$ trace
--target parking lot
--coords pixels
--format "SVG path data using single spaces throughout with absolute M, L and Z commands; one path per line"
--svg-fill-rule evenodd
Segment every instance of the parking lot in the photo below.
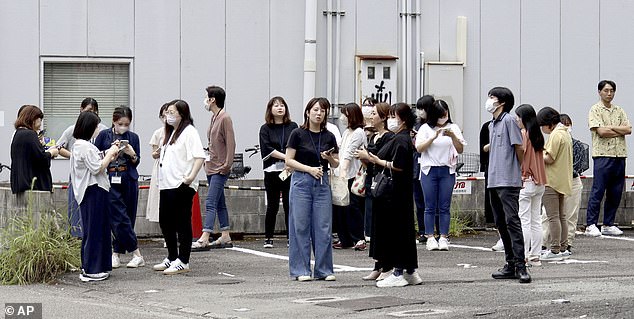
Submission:
M 263 237 L 248 237 L 234 243 L 234 248 L 192 253 L 190 273 L 168 277 L 151 270 L 151 264 L 162 261 L 166 253 L 160 240 L 147 240 L 140 246 L 148 265 L 138 269 L 115 269 L 107 281 L 86 284 L 79 281 L 77 273 L 69 273 L 55 283 L 26 286 L 5 286 L 0 288 L 0 300 L 6 302 L 43 302 L 43 318 L 315 318 L 319 317 L 376 318 L 418 317 L 425 318 L 547 318 L 631 318 L 634 307 L 634 231 L 626 230 L 625 235 L 618 238 L 609 237 L 593 238 L 578 236 L 575 242 L 572 257 L 564 262 L 544 262 L 542 266 L 529 268 L 534 282 L 520 285 L 516 280 L 492 280 L 490 273 L 503 265 L 505 254 L 489 250 L 497 239 L 495 231 L 487 231 L 452 239 L 449 252 L 424 250 L 424 245 L 418 245 L 419 272 L 424 281 L 422 285 L 399 288 L 378 288 L 372 283 L 360 279 L 370 271 L 373 264 L 366 251 L 334 250 L 334 258 L 337 280 L 333 282 L 316 281 L 308 282 L 292 281 L 288 275 L 286 240 L 277 238 L 273 249 L 262 249 Z M 130 256 L 124 256 L 121 261 L 126 263 Z

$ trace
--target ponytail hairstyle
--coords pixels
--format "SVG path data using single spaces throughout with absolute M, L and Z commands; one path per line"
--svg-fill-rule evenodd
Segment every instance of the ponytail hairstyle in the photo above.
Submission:
M 537 119 L 536 113 L 533 107 L 529 104 L 522 104 L 514 111 L 521 120 L 523 125 L 527 131 L 528 136 L 535 151 L 543 151 L 545 142 L 544 143 L 544 138 L 539 126 Z

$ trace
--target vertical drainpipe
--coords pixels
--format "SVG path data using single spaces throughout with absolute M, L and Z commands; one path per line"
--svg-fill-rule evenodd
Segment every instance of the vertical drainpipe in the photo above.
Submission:
M 407 59 L 406 63 L 407 67 L 406 76 L 406 92 L 405 103 L 410 104 L 412 99 L 412 71 L 413 67 L 412 51 L 412 25 L 413 19 L 411 15 L 411 0 L 406 0 L 406 55 Z
M 327 0 L 327 11 L 326 15 L 327 21 L 327 78 L 326 82 L 327 88 L 327 97 L 329 101 L 333 102 L 332 87 L 333 74 L 332 65 L 333 56 L 332 58 L 333 49 L 332 30 L 333 30 L 332 11 L 332 0 Z
M 415 22 L 414 26 L 415 46 L 413 56 L 416 60 L 416 70 L 415 77 L 416 75 L 415 95 L 414 99 L 416 100 L 423 95 L 422 86 L 422 57 L 420 53 L 420 49 L 421 19 L 421 13 L 420 0 L 414 0 L 415 4 Z
M 335 46 L 335 59 L 334 90 L 334 104 L 336 110 L 339 104 L 339 93 L 340 71 L 341 47 L 341 11 L 341 0 L 336 0 L 336 23 Z
M 406 83 L 407 83 L 407 74 L 406 70 L 407 66 L 407 55 L 406 40 L 407 36 L 406 27 L 406 0 L 401 0 L 400 10 L 401 12 L 400 16 L 401 20 L 401 51 L 400 55 L 401 75 L 402 82 L 400 84 L 400 89 L 401 95 L 399 101 L 406 101 L 407 95 Z
M 317 0 L 306 0 L 305 15 L 305 28 L 304 61 L 304 75 L 303 98 L 303 105 L 306 105 L 311 98 L 315 97 L 316 59 L 316 39 L 317 17 Z

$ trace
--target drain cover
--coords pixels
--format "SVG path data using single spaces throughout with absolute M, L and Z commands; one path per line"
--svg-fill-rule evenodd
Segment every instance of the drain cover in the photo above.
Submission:
M 353 299 L 316 303 L 317 305 L 335 308 L 344 309 L 355 311 L 360 311 L 376 309 L 416 304 L 424 304 L 424 301 L 420 300 L 405 299 L 401 298 L 386 296 L 375 296 L 377 297 L 372 297 Z

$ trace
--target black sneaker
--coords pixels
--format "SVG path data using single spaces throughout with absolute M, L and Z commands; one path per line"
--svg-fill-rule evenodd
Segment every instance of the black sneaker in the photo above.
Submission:
M 531 277 L 527 270 L 526 266 L 521 266 L 523 267 L 516 267 L 516 276 L 519 280 L 520 283 L 530 283 L 531 281 Z
M 264 244 L 263 247 L 264 248 L 273 248 L 273 240 L 271 239 L 266 239 Z
M 516 275 L 515 266 L 507 264 L 505 264 L 503 268 L 498 269 L 496 272 L 492 273 L 492 277 L 495 279 L 517 279 Z

